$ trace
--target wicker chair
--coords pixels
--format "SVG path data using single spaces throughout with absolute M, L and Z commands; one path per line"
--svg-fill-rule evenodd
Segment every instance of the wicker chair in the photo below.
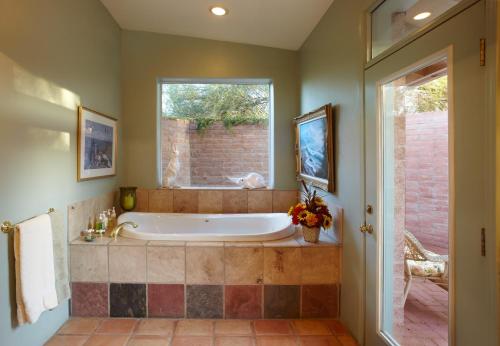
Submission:
M 446 290 L 448 290 L 448 255 L 439 255 L 430 251 L 425 249 L 423 246 L 413 234 L 407 230 L 405 230 L 405 283 L 403 303 L 405 303 L 410 289 L 413 278 L 419 278 L 431 281 Z

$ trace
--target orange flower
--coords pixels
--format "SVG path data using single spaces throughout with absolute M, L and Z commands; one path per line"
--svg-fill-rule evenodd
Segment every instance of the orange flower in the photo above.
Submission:
M 307 226 L 312 227 L 316 226 L 318 219 L 316 215 L 308 212 L 306 217 L 305 220 L 307 224 Z

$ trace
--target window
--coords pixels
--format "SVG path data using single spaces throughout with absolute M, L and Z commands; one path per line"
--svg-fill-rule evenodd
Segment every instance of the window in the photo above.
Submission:
M 440 16 L 461 2 L 463 0 L 384 0 L 371 13 L 371 40 L 370 59 L 374 58 L 395 44 L 433 22 Z
M 240 178 L 252 173 L 257 173 L 263 176 L 268 187 L 272 185 L 271 142 L 272 120 L 271 116 L 272 94 L 271 82 L 266 80 L 239 80 L 235 81 L 219 80 L 201 81 L 197 80 L 167 81 L 160 82 L 160 94 L 161 104 L 160 125 L 161 169 L 159 173 L 162 186 L 201 187 L 214 187 L 219 186 L 237 187 L 236 178 Z

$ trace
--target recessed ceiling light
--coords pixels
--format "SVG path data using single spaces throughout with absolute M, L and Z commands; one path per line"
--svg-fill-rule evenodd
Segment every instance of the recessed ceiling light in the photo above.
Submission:
M 420 13 L 414 16 L 413 19 L 419 21 L 417 20 L 422 20 L 427 18 L 432 15 L 431 14 L 430 12 L 424 12 Z
M 211 7 L 210 10 L 211 13 L 217 16 L 223 16 L 227 14 L 227 10 L 225 8 L 218 6 L 213 6 L 215 7 Z

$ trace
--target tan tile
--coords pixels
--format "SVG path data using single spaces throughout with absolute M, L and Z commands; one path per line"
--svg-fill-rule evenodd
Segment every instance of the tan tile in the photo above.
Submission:
M 173 212 L 173 191 L 165 189 L 158 189 L 154 190 L 149 190 L 149 212 L 165 213 L 169 213 Z
M 148 241 L 146 240 L 136 239 L 119 236 L 115 241 L 115 239 L 111 239 L 111 240 L 108 244 L 108 246 L 142 246 L 146 245 Z
M 127 343 L 129 339 L 129 335 L 115 335 L 95 334 L 97 335 L 92 335 L 88 340 L 85 346 L 125 346 Z
M 171 346 L 211 346 L 213 345 L 212 341 L 212 337 L 202 336 L 177 336 L 173 338 Z
M 331 331 L 327 325 L 321 321 L 311 320 L 296 320 L 291 323 L 297 335 L 332 335 Z
M 147 279 L 149 283 L 185 283 L 185 247 L 171 247 L 147 246 Z
M 296 341 L 296 337 L 288 336 L 259 336 L 256 338 L 257 346 L 295 346 L 297 345 Z
M 212 336 L 214 331 L 214 322 L 209 320 L 179 320 L 175 329 L 175 335 L 182 336 Z
M 58 332 L 58 334 L 89 334 L 93 333 L 101 322 L 101 319 L 95 318 L 71 318 L 62 326 Z
M 224 246 L 227 247 L 233 247 L 252 248 L 259 248 L 263 246 L 262 242 L 258 242 L 240 241 L 230 241 L 228 242 L 224 242 Z
M 89 337 L 88 335 L 55 335 L 44 345 L 47 346 L 82 346 L 86 342 Z
M 102 322 L 97 329 L 95 333 L 102 334 L 131 334 L 137 324 L 138 320 L 134 319 L 130 319 L 110 318 L 112 319 L 107 319 Z
M 235 320 L 219 320 L 215 322 L 215 335 L 252 335 L 252 330 L 251 321 Z
M 273 209 L 272 201 L 273 193 L 272 191 L 248 191 L 248 213 L 272 213 Z
M 244 190 L 223 190 L 223 213 L 248 213 L 248 191 Z
M 144 246 L 136 247 L 138 246 L 114 246 L 109 248 L 109 269 L 110 273 L 109 277 L 111 282 L 122 283 L 142 283 L 146 282 L 146 247 Z
M 144 335 L 172 335 L 174 330 L 175 322 L 174 320 L 164 319 L 142 319 L 136 327 L 135 334 Z
M 70 257 L 71 281 L 76 282 L 108 282 L 108 248 L 104 246 L 70 245 Z
M 254 327 L 256 335 L 289 335 L 293 334 L 291 327 L 289 322 L 285 320 L 254 320 Z
M 222 284 L 224 281 L 224 247 L 186 247 L 186 282 L 189 284 Z
M 256 284 L 263 283 L 264 255 L 264 250 L 262 247 L 254 248 L 232 247 L 225 247 L 225 284 Z
M 301 249 L 302 253 L 301 278 L 302 284 L 322 284 L 335 283 L 339 281 L 339 251 L 338 247 L 305 247 Z
M 299 242 L 296 239 L 295 235 L 292 235 L 292 236 L 285 238 L 272 241 L 267 241 L 263 242 L 263 246 L 266 247 L 299 247 L 301 246 Z
M 223 198 L 223 192 L 219 190 L 199 190 L 198 205 L 198 213 L 223 213 L 223 204 L 222 206 Z
M 300 248 L 264 248 L 264 284 L 296 284 L 300 283 L 300 277 L 301 257 Z
M 295 190 L 273 190 L 273 212 L 288 212 L 291 206 L 296 204 L 298 201 L 298 192 Z
M 174 191 L 173 204 L 173 208 L 175 213 L 198 213 L 198 190 L 176 189 Z
M 127 345 L 128 346 L 168 346 L 170 341 L 170 336 L 147 335 L 135 335 L 130 338 L 130 339 Z
M 186 246 L 186 242 L 182 241 L 163 241 L 159 240 L 161 241 L 150 241 L 146 244 L 149 246 L 158 246 L 177 247 L 181 247 Z
M 215 342 L 215 346 L 253 346 L 254 344 L 254 340 L 252 337 L 246 336 L 224 336 L 222 337 L 216 337 Z
M 222 247 L 224 246 L 224 242 L 209 241 L 203 242 L 197 242 L 190 241 L 186 242 L 186 244 L 187 247 Z
M 137 200 L 135 209 L 132 211 L 139 212 L 148 212 L 149 210 L 149 190 L 145 189 L 137 189 L 136 194 Z
M 112 239 L 106 236 L 99 236 L 96 238 L 91 242 L 86 241 L 80 237 L 77 238 L 70 242 L 71 245 L 78 245 L 97 246 L 106 246 L 111 240 Z
M 300 339 L 300 345 L 303 346 L 341 346 L 341 344 L 337 339 L 336 337 L 332 336 L 301 336 Z

